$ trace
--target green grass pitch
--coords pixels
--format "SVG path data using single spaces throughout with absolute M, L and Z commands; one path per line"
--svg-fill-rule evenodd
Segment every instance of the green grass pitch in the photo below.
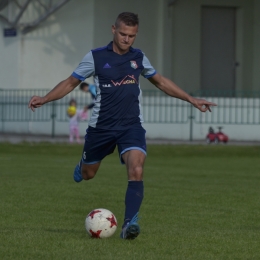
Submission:
M 0 259 L 150 259 L 198 259 L 202 260 L 213 259 L 260 259 L 260 147 L 246 147 L 217 145 L 203 146 L 181 146 L 149 145 L 145 169 L 145 197 L 140 212 L 141 218 L 140 222 L 141 234 L 136 240 L 130 241 L 121 240 L 119 236 L 124 212 L 124 196 L 127 183 L 125 167 L 120 163 L 116 152 L 104 160 L 96 177 L 89 182 L 73 183 L 72 172 L 81 155 L 82 147 L 78 145 L 41 143 L 37 144 L 12 144 L 0 143 Z M 86 215 L 93 209 L 103 207 L 110 210 L 116 215 L 119 226 L 114 236 L 107 239 L 90 239 L 86 233 L 84 223 Z

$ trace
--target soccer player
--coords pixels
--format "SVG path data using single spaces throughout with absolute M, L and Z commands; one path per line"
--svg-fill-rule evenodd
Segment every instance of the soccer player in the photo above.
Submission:
M 63 97 L 74 89 L 83 81 L 87 78 L 93 76 L 97 89 L 97 93 L 94 106 L 85 138 L 85 143 L 81 159 L 74 172 L 74 180 L 78 182 L 92 179 L 96 174 L 103 158 L 112 153 L 117 145 L 121 163 L 125 164 L 128 177 L 128 185 L 125 197 L 125 213 L 124 222 L 122 227 L 121 238 L 126 239 L 134 239 L 140 234 L 140 228 L 138 222 L 138 212 L 141 205 L 144 194 L 143 177 L 143 169 L 146 156 L 146 148 L 145 131 L 142 126 L 143 119 L 140 110 L 140 102 L 141 92 L 139 82 L 139 76 L 141 75 L 146 78 L 155 86 L 170 96 L 183 100 L 190 103 L 202 112 L 211 111 L 211 106 L 217 106 L 214 103 L 192 97 L 185 92 L 170 80 L 157 73 L 143 52 L 132 47 L 137 35 L 139 22 L 137 14 L 127 12 L 119 14 L 114 25 L 112 25 L 113 40 L 106 46 L 89 51 L 71 75 L 66 79 L 58 84 L 45 97 L 33 96 L 29 102 L 28 106 L 32 111 L 46 103 Z

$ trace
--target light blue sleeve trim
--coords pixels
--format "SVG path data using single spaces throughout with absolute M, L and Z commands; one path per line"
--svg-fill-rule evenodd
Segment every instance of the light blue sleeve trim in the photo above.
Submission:
M 84 80 L 89 77 L 94 75 L 95 73 L 94 59 L 93 56 L 92 51 L 88 52 L 79 64 L 77 68 L 74 71 L 72 75 L 75 73 L 77 75 L 81 77 L 80 80 Z M 78 76 L 77 78 L 79 79 Z
M 85 79 L 85 78 L 79 75 L 74 72 L 73 71 L 72 76 L 82 81 L 86 80 Z
M 125 164 L 123 160 L 122 155 L 123 154 L 128 151 L 133 150 L 138 150 L 142 152 L 146 155 L 147 155 L 146 151 L 143 149 L 139 147 L 129 147 L 125 149 L 120 153 L 120 158 L 121 164 Z
M 146 57 L 144 53 L 143 54 L 143 59 L 142 64 L 144 68 L 141 73 L 142 76 L 146 78 L 148 78 L 156 74 L 156 70 L 153 67 L 147 57 Z
M 150 75 L 146 75 L 143 77 L 148 78 L 149 78 L 155 75 L 157 72 L 155 71 L 154 73 Z

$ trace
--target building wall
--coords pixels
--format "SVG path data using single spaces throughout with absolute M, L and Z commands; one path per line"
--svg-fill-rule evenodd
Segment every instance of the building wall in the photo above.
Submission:
M 237 42 L 236 46 L 237 60 L 240 64 L 237 70 L 237 89 L 260 90 L 260 33 L 259 29 L 260 23 L 260 0 L 176 0 L 170 7 L 167 0 L 144 0 L 140 1 L 136 0 L 129 1 L 125 0 L 111 0 L 107 2 L 100 0 L 75 0 L 68 3 L 35 30 L 25 35 L 18 34 L 15 38 L 4 38 L 0 32 L 0 88 L 46 88 L 50 89 L 60 81 L 70 75 L 87 51 L 93 48 L 106 45 L 112 38 L 111 27 L 118 13 L 126 10 L 138 13 L 140 18 L 140 29 L 134 47 L 138 47 L 144 51 L 158 72 L 168 77 L 174 81 L 182 88 L 189 92 L 193 92 L 200 89 L 200 23 L 200 11 L 202 5 L 229 6 L 237 7 Z M 154 88 L 147 80 L 141 79 L 142 89 L 150 89 Z M 5 26 L 1 20 L 0 25 L 1 31 Z
M 76 0 L 71 1 L 50 17 L 37 28 L 31 32 L 24 35 L 19 32 L 17 37 L 7 38 L 3 38 L 2 33 L 0 35 L 0 88 L 40 88 L 49 89 L 53 88 L 56 84 L 70 75 L 85 54 L 87 50 L 93 48 L 93 24 L 94 20 L 93 15 L 93 1 Z M 6 27 L 1 21 L 0 23 L 1 28 Z M 29 16 L 32 10 L 29 9 L 28 14 Z
M 88 51 L 94 48 L 106 45 L 112 40 L 111 26 L 120 12 L 127 11 L 131 11 L 139 14 L 140 20 L 140 28 L 135 47 L 141 48 L 149 58 L 156 69 L 163 71 L 162 61 L 166 58 L 163 56 L 164 36 L 164 30 L 161 30 L 166 19 L 160 19 L 164 12 L 164 9 L 167 5 L 165 0 L 161 1 L 157 0 L 153 1 L 145 0 L 141 2 L 137 0 L 128 1 L 126 0 L 113 0 L 106 2 L 99 0 L 73 0 L 64 6 L 33 31 L 25 35 L 18 33 L 18 37 L 8 38 L 4 38 L 0 33 L 0 77 L 1 79 L 0 88 L 38 88 L 51 89 L 59 82 L 69 76 Z M 144 89 L 152 85 L 146 80 L 142 80 Z M 33 11 L 29 9 L 28 16 L 32 15 Z M 1 28 L 5 26 L 1 20 L 0 24 Z
M 171 6 L 172 12 L 172 79 L 184 89 L 189 92 L 200 89 L 200 78 L 201 72 L 200 68 L 201 46 L 201 5 L 211 6 L 236 7 L 237 9 L 236 53 L 237 59 L 240 65 L 237 69 L 236 74 L 236 86 L 238 90 L 260 90 L 259 81 L 259 68 L 260 36 L 259 32 L 260 16 L 260 4 L 258 0 L 184 0 L 178 0 Z
M 260 90 L 260 2 L 259 0 L 255 0 L 254 3 L 254 45 L 253 58 L 254 56 L 253 65 L 253 89 L 256 90 Z
M 3 35 L 4 24 L 0 21 L 0 31 L 1 29 L 0 38 L 0 88 L 17 88 L 19 85 L 19 70 L 18 72 L 19 54 L 19 42 L 18 37 L 13 38 L 13 37 L 8 38 L 4 38 Z

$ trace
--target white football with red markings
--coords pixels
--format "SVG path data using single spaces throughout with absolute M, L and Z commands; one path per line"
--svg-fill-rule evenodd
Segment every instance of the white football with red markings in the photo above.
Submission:
M 85 224 L 86 230 L 89 235 L 94 238 L 107 238 L 113 235 L 115 232 L 117 228 L 117 221 L 115 215 L 110 211 L 106 209 L 100 208 L 92 210 L 86 217 Z

